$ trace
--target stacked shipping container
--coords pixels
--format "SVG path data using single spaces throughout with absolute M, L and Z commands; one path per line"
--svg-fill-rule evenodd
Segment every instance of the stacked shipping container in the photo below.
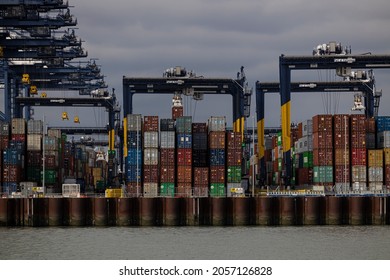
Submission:
M 352 186 L 352 190 L 367 190 L 367 157 L 366 134 L 368 126 L 364 115 L 351 115 L 350 119 L 351 127 L 351 136 L 350 140 L 351 146 L 351 158 L 352 174 L 351 178 Z
M 5 122 L 0 121 L 0 187 L 0 194 L 3 190 L 3 187 L 2 189 L 3 183 L 3 164 L 4 166 L 3 159 L 3 151 L 9 147 L 9 124 Z
M 333 134 L 334 144 L 334 174 L 335 172 L 334 180 L 336 189 L 340 191 L 345 191 L 349 190 L 350 186 L 350 175 L 351 171 L 350 164 L 350 147 L 349 143 L 350 135 L 350 127 L 349 122 L 350 120 L 349 115 L 334 115 L 333 119 L 334 121 L 334 130 Z M 362 135 L 365 136 L 365 134 Z
M 176 192 L 178 196 L 187 197 L 192 195 L 192 117 L 188 116 L 185 116 L 176 118 L 176 126 L 177 148 L 176 152 L 177 154 L 177 187 Z
M 144 116 L 144 135 L 143 141 L 144 155 L 143 178 L 143 195 L 146 197 L 155 197 L 158 195 L 159 177 L 159 149 L 158 151 L 159 143 L 158 132 L 159 124 L 159 120 L 158 116 Z
M 242 139 L 241 133 L 237 132 L 227 132 L 227 196 L 233 196 L 236 188 L 241 188 L 241 170 L 242 148 Z
M 312 141 L 313 126 L 312 119 L 303 122 L 298 125 L 298 139 L 295 143 L 295 162 L 296 170 L 295 168 L 296 183 L 297 185 L 304 186 L 312 185 L 313 181 L 313 139 Z
M 210 175 L 210 196 L 216 197 L 217 196 L 226 196 L 225 177 L 226 172 L 225 155 L 225 147 L 226 149 L 225 140 L 226 122 L 225 117 L 210 117 L 208 121 L 209 141 L 209 153 Z
M 175 180 L 176 176 L 175 157 L 175 123 L 173 119 L 161 119 L 160 124 L 160 195 L 173 197 L 175 194 Z
M 193 191 L 193 195 L 197 197 L 207 197 L 209 188 L 209 177 L 208 146 L 208 142 L 207 123 L 193 123 L 192 126 L 192 138 L 193 136 L 192 155 L 193 177 L 194 187 Z
M 27 181 L 37 182 L 38 185 L 41 185 L 41 181 L 42 157 L 43 156 L 42 151 L 42 139 L 43 125 L 41 121 L 29 120 L 27 124 L 27 169 L 26 167 L 27 175 Z M 55 166 L 49 166 L 45 165 L 50 168 L 52 168 Z M 47 160 L 45 163 L 48 164 Z
M 125 177 L 127 192 L 129 196 L 137 196 L 141 195 L 142 191 L 141 185 L 142 187 L 141 174 L 143 161 L 142 158 L 142 119 L 141 115 L 137 114 L 129 114 L 127 117 L 127 155 L 125 163 L 126 176 Z

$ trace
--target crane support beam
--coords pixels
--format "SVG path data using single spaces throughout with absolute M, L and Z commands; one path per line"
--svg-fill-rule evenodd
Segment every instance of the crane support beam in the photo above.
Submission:
M 289 56 L 281 55 L 279 58 L 280 97 L 281 102 L 282 128 L 282 137 L 284 152 L 284 158 L 286 170 L 285 175 L 285 185 L 289 187 L 290 183 L 292 170 L 291 160 L 290 133 L 291 133 L 290 128 L 291 123 L 290 118 L 291 83 L 291 70 L 310 70 L 331 69 L 335 69 L 343 67 L 347 67 L 355 69 L 386 69 L 390 68 L 390 55 L 373 55 L 369 54 L 365 55 L 356 55 L 346 54 L 344 55 L 324 55 L 302 56 Z
M 108 129 L 107 127 L 61 127 L 49 127 L 49 129 L 56 129 L 61 130 L 61 132 L 66 134 L 69 135 L 85 135 L 102 134 L 107 135 Z

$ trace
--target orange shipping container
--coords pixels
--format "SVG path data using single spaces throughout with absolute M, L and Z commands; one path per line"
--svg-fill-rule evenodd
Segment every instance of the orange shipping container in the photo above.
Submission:
M 381 149 L 379 150 L 369 150 L 368 153 L 368 166 L 371 167 L 382 167 L 383 165 L 383 150 Z

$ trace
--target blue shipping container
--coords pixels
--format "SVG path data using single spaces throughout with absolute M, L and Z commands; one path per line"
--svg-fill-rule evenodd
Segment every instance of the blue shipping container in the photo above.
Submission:
M 177 147 L 180 148 L 192 148 L 192 135 L 190 134 L 177 134 Z
M 19 151 L 20 151 L 23 155 L 26 147 L 26 143 L 21 141 L 11 140 L 9 142 L 9 148 L 11 148 L 15 149 Z
M 213 166 L 221 166 L 225 165 L 225 150 L 223 149 L 210 149 L 210 165 Z
M 4 164 L 17 165 L 22 165 L 24 156 L 22 155 L 21 151 L 13 148 L 8 148 L 3 151 L 3 162 Z
M 12 192 L 16 192 L 17 190 L 18 183 L 14 182 L 5 182 L 4 181 L 3 186 L 2 192 L 4 193 L 11 194 Z
M 141 149 L 142 147 L 142 136 L 141 132 L 133 131 L 128 131 L 127 134 L 127 140 L 128 148 L 132 148 L 136 149 L 138 144 L 138 148 Z
M 141 183 L 141 173 L 142 165 L 139 165 L 137 169 L 137 165 L 126 165 L 126 182 L 137 182 L 137 178 L 139 183 L 140 181 Z
M 379 117 L 376 117 L 376 124 L 377 132 L 389 131 L 390 129 L 390 117 L 388 116 L 383 116 Z
M 142 151 L 140 148 L 137 153 L 137 149 L 128 149 L 128 152 L 126 160 L 127 164 L 132 165 L 137 165 L 137 161 L 138 161 L 138 165 L 142 165 Z

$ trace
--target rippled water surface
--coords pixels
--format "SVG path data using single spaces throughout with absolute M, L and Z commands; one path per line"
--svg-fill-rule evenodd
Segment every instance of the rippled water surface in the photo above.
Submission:
M 197 259 L 273 259 L 277 260 L 312 259 L 318 260 L 327 259 L 349 259 L 353 260 L 362 259 L 390 259 L 390 226 L 308 226 L 306 227 L 75 227 L 17 228 L 0 228 L 0 259 L 23 259 L 31 260 L 54 259 L 110 260 L 119 259 L 182 259 L 186 260 Z

